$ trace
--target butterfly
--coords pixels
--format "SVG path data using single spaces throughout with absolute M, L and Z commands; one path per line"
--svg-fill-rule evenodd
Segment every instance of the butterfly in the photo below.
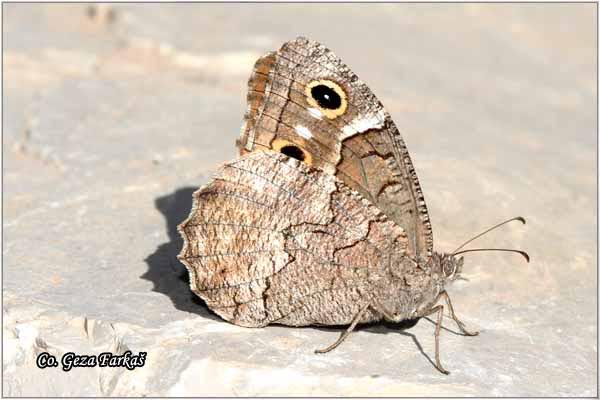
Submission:
M 474 336 L 457 317 L 445 287 L 460 275 L 463 264 L 461 253 L 485 249 L 460 250 L 465 244 L 512 220 L 526 221 L 522 217 L 513 218 L 491 228 L 462 245 L 452 253 L 433 252 L 433 235 L 424 197 L 404 141 L 390 116 L 368 87 L 331 51 L 319 43 L 301 37 L 286 43 L 277 51 L 266 54 L 257 61 L 248 83 L 247 110 L 237 144 L 241 157 L 224 165 L 208 184 L 196 191 L 190 216 L 178 226 L 185 243 L 178 257 L 189 269 L 191 290 L 206 302 L 209 308 L 227 321 L 246 327 L 261 327 L 271 324 L 295 326 L 320 325 L 349 325 L 338 340 L 318 353 L 331 351 L 346 339 L 358 324 L 382 321 L 414 321 L 434 314 L 437 318 L 435 333 L 436 368 L 446 374 L 439 357 L 439 335 L 445 306 L 463 334 Z M 527 254 L 518 250 L 498 249 L 517 252 L 528 258 Z

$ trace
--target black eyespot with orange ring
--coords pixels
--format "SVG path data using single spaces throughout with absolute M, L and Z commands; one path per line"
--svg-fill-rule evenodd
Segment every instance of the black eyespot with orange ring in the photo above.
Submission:
M 348 106 L 347 95 L 341 86 L 333 81 L 325 79 L 320 80 L 315 80 L 306 85 L 305 89 L 305 93 L 307 97 L 307 101 L 309 105 L 318 109 L 323 115 L 329 119 L 334 119 L 344 114 Z
M 294 158 L 307 164 L 312 166 L 312 156 L 298 145 L 297 144 L 284 139 L 275 139 L 271 145 L 274 150 L 283 154 L 289 157 Z

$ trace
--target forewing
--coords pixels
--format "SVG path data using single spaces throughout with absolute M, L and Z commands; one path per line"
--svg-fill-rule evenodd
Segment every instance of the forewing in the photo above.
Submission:
M 337 176 L 346 184 L 370 200 L 393 221 L 404 228 L 408 235 L 410 253 L 423 259 L 430 258 L 433 246 L 433 238 L 427 210 L 419 183 L 406 147 L 392 119 L 368 87 L 331 51 L 318 43 L 302 37 L 284 44 L 279 51 L 268 54 L 257 61 L 248 86 L 248 109 L 238 145 L 242 154 L 269 149 L 286 153 L 290 146 L 296 147 L 301 153 L 300 159 L 312 166 Z M 320 103 L 312 90 L 315 86 L 328 87 L 340 97 L 338 109 Z

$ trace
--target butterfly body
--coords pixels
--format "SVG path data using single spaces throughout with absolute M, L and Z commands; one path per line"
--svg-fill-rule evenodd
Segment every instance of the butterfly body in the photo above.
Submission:
M 355 191 L 331 175 L 279 153 L 264 151 L 246 155 L 223 166 L 210 183 L 195 193 L 192 214 L 179 228 L 186 241 L 179 257 L 190 269 L 192 290 L 206 301 L 210 308 L 225 319 L 242 326 L 259 327 L 274 323 L 294 326 L 350 324 L 364 304 L 377 304 L 400 320 L 417 318 L 443 289 L 446 279 L 454 274 L 444 273 L 443 265 L 450 259 L 435 254 L 426 265 L 418 265 L 408 247 L 406 232 Z M 385 318 L 376 307 L 362 314 L 359 323 L 375 322 Z
M 433 237 L 425 201 L 407 149 L 391 117 L 366 85 L 328 49 L 315 41 L 299 38 L 284 44 L 279 51 L 269 53 L 257 61 L 248 85 L 248 107 L 238 143 L 241 157 L 224 165 L 210 182 L 194 194 L 194 206 L 189 216 L 178 228 L 185 242 L 179 257 L 189 270 L 191 289 L 206 302 L 209 308 L 226 320 L 242 326 L 259 328 L 273 323 L 294 326 L 319 325 L 350 325 L 339 340 L 321 353 L 334 349 L 359 323 L 414 320 L 437 312 L 436 345 L 436 368 L 445 373 L 439 361 L 438 340 L 443 308 L 438 302 L 444 298 L 453 318 L 465 334 L 470 334 L 455 316 L 444 286 L 461 272 L 462 259 L 433 252 Z

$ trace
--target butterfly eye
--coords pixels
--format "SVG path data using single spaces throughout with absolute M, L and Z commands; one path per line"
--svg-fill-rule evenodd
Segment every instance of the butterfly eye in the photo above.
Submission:
M 307 164 L 310 165 L 312 164 L 312 158 L 309 153 L 305 151 L 300 147 L 294 143 L 281 139 L 276 139 L 272 145 L 273 149 L 289 157 L 294 158 Z
M 316 108 L 329 119 L 334 119 L 343 114 L 347 108 L 347 96 L 344 90 L 335 82 L 328 80 L 316 80 L 309 83 L 305 88 L 308 104 Z

